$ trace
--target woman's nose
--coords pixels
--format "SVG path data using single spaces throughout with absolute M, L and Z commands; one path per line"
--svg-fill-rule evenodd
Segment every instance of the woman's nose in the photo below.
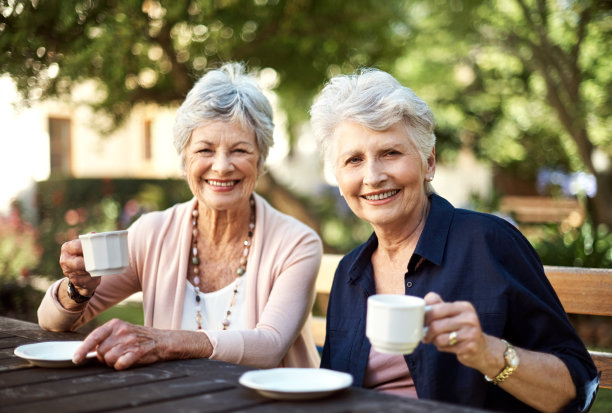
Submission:
M 366 163 L 365 171 L 363 182 L 366 185 L 375 187 L 379 185 L 387 179 L 387 176 L 380 162 L 374 161 L 370 161 Z
M 212 167 L 212 170 L 217 173 L 222 174 L 233 171 L 234 167 L 231 157 L 224 153 L 218 152 L 215 156 Z

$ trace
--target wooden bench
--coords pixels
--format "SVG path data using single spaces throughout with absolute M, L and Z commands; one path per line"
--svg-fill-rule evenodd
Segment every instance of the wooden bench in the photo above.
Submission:
M 560 299 L 566 312 L 570 314 L 577 314 L 594 315 L 612 317 L 612 269 L 603 269 L 553 266 L 544 266 L 545 272 L 548 278 Z M 317 302 L 319 310 L 325 313 L 335 270 L 343 255 L 324 254 L 316 283 Z M 600 388 L 612 388 L 612 353 L 608 352 L 590 351 L 597 368 L 601 373 L 601 379 Z M 315 316 L 311 323 L 311 328 L 317 347 L 322 348 L 325 337 L 325 316 Z
M 323 346 L 326 332 L 326 321 L 325 316 L 334 274 L 339 262 L 344 255 L 330 254 L 324 254 L 321 263 L 315 286 L 316 290 L 316 300 L 315 304 L 319 312 L 323 314 L 318 316 L 313 316 L 311 323 L 311 330 L 315 343 L 320 350 Z
M 557 198 L 537 196 L 506 196 L 501 199 L 499 208 L 501 212 L 510 214 L 517 222 L 526 224 L 541 223 L 560 223 L 566 221 L 574 227 L 580 226 L 584 222 L 585 213 L 584 209 L 577 199 L 569 198 Z
M 577 267 L 544 266 L 545 272 L 563 305 L 566 312 L 570 314 L 577 314 L 594 315 L 612 317 L 612 269 L 583 268 Z M 597 368 L 601 373 L 600 388 L 612 388 L 612 352 L 589 351 Z

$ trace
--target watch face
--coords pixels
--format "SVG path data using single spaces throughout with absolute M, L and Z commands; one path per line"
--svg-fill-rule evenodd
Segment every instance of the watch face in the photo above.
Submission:
M 71 299 L 77 303 L 82 303 L 87 301 L 92 297 L 87 297 L 80 295 L 74 286 L 71 282 L 69 282 L 67 291 L 68 295 Z
M 515 349 L 511 347 L 506 351 L 505 358 L 508 366 L 514 368 L 518 367 L 519 363 L 519 358 L 517 353 Z

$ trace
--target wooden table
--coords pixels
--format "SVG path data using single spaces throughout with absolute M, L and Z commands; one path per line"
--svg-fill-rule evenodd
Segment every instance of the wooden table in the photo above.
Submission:
M 76 333 L 54 333 L 42 330 L 35 324 L 0 316 L 0 412 L 32 412 L 41 413 L 64 412 L 188 412 L 338 412 L 453 412 L 462 413 L 483 411 L 447 404 L 422 400 L 411 400 L 354 387 L 337 392 L 326 398 L 307 401 L 281 401 L 264 398 L 254 391 L 240 385 L 237 380 L 246 371 L 254 368 L 205 359 L 180 360 L 158 363 L 117 372 L 95 360 L 85 365 L 68 368 L 40 368 L 32 365 L 27 361 L 13 355 L 13 349 L 19 345 L 41 341 L 81 340 L 82 336 Z

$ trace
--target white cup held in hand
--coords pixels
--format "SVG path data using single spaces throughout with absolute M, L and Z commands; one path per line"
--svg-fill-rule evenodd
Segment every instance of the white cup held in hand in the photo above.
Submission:
M 381 353 L 396 354 L 409 354 L 413 352 L 421 340 L 426 330 L 423 326 L 424 322 L 424 316 L 429 307 L 425 305 L 424 299 L 415 296 L 388 294 L 378 294 L 369 297 L 367 302 L 366 335 L 375 349 Z
M 127 240 L 128 230 L 122 230 L 120 231 L 114 231 L 79 235 L 79 239 L 81 240 L 86 270 L 93 276 L 99 276 L 122 273 L 129 265 L 128 245 Z

